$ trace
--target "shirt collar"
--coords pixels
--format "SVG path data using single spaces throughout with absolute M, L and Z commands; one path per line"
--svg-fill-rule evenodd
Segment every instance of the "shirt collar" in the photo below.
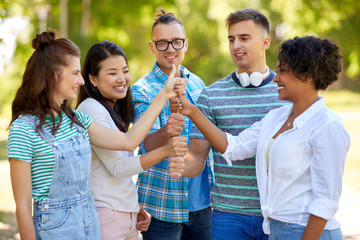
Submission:
M 297 128 L 301 128 L 304 125 L 317 113 L 322 109 L 326 107 L 326 103 L 324 97 L 318 97 L 318 99 L 306 110 L 294 120 L 294 124 Z M 289 111 L 289 116 L 292 111 L 293 107 L 292 106 L 290 113 Z

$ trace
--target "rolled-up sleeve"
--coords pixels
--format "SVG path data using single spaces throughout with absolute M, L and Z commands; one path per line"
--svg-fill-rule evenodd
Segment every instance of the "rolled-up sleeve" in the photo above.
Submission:
M 342 179 L 346 157 L 346 155 L 350 146 L 350 138 L 343 125 L 337 121 L 333 121 L 323 125 L 320 129 L 317 129 L 309 140 L 313 150 L 313 156 L 310 163 L 310 170 L 313 196 L 313 200 L 309 207 L 309 213 L 315 215 L 324 219 L 329 220 L 334 216 L 339 207 L 338 202 L 341 194 L 342 186 Z

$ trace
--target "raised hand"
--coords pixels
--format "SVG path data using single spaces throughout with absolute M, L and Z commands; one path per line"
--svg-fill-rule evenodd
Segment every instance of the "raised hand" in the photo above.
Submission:
M 170 105 L 170 109 L 171 113 L 181 113 L 182 105 L 178 96 L 174 97 L 173 97 L 169 99 Z
M 164 130 L 168 137 L 177 136 L 179 136 L 182 132 L 184 124 L 184 116 L 178 113 L 172 113 L 169 117 L 168 121 L 167 122 L 164 126 Z
M 175 178 L 179 178 L 181 177 L 185 167 L 185 162 L 183 157 L 171 157 L 169 161 L 169 169 L 168 169 L 170 177 Z
M 184 78 L 183 78 L 178 77 L 174 79 L 176 79 L 175 88 L 174 86 L 174 91 L 179 95 L 184 95 L 186 92 L 187 80 Z
M 185 155 L 187 150 L 187 140 L 185 137 L 177 136 L 175 137 L 171 137 L 169 141 L 168 142 L 168 147 L 170 151 L 169 157 L 177 157 L 181 156 L 181 157 Z
M 171 112 L 175 112 L 183 114 L 181 115 L 189 116 L 195 107 L 184 95 L 179 95 L 179 96 L 169 99 L 170 104 L 170 108 Z
M 168 77 L 167 81 L 164 87 L 164 90 L 169 94 L 169 98 L 176 96 L 177 94 L 174 89 L 177 81 L 175 77 L 176 69 L 176 68 L 175 64 L 173 64 L 171 73 L 170 74 Z M 180 85 L 181 87 L 181 84 Z
M 183 172 L 184 172 L 185 165 L 183 156 L 185 155 L 186 151 L 186 143 L 185 145 L 185 151 L 181 152 L 182 149 L 179 149 L 178 154 L 177 156 L 169 158 L 169 173 L 170 177 L 175 178 L 179 178 L 181 177 Z M 176 126 L 175 123 L 178 121 L 182 118 L 182 122 L 184 118 L 183 115 L 179 114 L 181 109 L 181 105 L 180 101 L 178 97 L 174 97 L 169 99 L 170 103 L 170 109 L 172 113 L 170 116 L 171 117 L 173 114 L 173 118 L 171 122 L 170 122 L 170 118 L 169 119 L 167 123 L 170 123 L 174 125 L 172 127 L 170 124 L 169 127 L 171 126 L 171 131 L 172 129 L 175 134 L 175 129 L 177 130 L 178 134 L 181 134 L 182 130 L 184 124 L 182 124 L 181 129 Z M 186 92 L 186 79 L 182 78 L 176 78 L 176 84 L 174 90 L 177 94 L 179 96 L 183 96 L 186 98 L 184 95 Z M 172 140 L 176 139 L 172 136 Z M 172 108 L 173 105 L 173 110 Z M 176 135 L 171 135 L 174 136 Z

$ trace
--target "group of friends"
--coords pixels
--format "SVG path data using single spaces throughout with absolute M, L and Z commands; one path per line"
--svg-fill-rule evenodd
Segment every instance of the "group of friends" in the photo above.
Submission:
M 68 39 L 56 37 L 55 31 L 48 31 L 37 35 L 32 41 L 34 52 L 27 63 L 23 78 L 12 105 L 12 116 L 8 141 L 8 153 L 18 227 L 21 239 L 120 239 L 137 240 L 139 230 L 144 240 L 293 239 L 343 239 L 339 224 L 334 217 L 339 206 L 344 166 L 350 140 L 341 119 L 327 107 L 323 97 L 319 97 L 318 92 L 337 80 L 342 69 L 342 59 L 339 48 L 335 42 L 313 36 L 297 37 L 284 41 L 277 50 L 276 73 L 269 69 L 266 62 L 266 51 L 270 46 L 270 23 L 268 18 L 256 9 L 243 9 L 232 12 L 226 18 L 230 55 L 235 65 L 234 72 L 206 87 L 201 79 L 182 65 L 189 44 L 183 24 L 175 15 L 160 8 L 156 10 L 149 47 L 156 60 L 151 71 L 130 86 L 131 76 L 125 53 L 117 44 L 106 40 L 95 44 L 89 49 L 81 68 L 79 48 Z M 71 108 L 71 101 L 76 99 L 76 110 Z M 133 181 L 133 175 L 138 175 L 136 186 Z M 132 153 L 139 145 L 139 154 Z

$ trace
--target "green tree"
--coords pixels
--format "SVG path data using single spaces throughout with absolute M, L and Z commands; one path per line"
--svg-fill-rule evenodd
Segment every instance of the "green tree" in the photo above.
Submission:
M 133 82 L 150 70 L 155 60 L 148 47 L 155 9 L 162 6 L 166 11 L 174 12 L 184 25 L 189 43 L 189 48 L 183 64 L 202 78 L 207 85 L 235 70 L 235 66 L 229 55 L 225 18 L 232 11 L 247 7 L 257 8 L 268 16 L 272 23 L 271 36 L 272 40 L 271 47 L 267 52 L 268 64 L 274 70 L 276 62 L 276 48 L 284 39 L 312 34 L 320 37 L 333 39 L 341 46 L 344 63 L 344 69 L 341 84 L 336 87 L 360 90 L 360 47 L 357 40 L 360 36 L 360 20 L 359 16 L 360 2 L 356 0 L 296 0 L 292 1 L 282 0 L 256 0 L 252 1 L 238 0 L 154 0 L 130 1 L 94 0 L 0 0 L 0 27 L 8 19 L 17 16 L 28 21 L 29 25 L 18 37 L 16 41 L 17 47 L 11 64 L 6 64 L 4 71 L 0 76 L 0 86 L 2 90 L 0 97 L 0 111 L 4 111 L 4 107 L 10 104 L 21 79 L 25 64 L 32 52 L 30 41 L 36 34 L 47 28 L 59 30 L 60 36 L 67 36 L 79 46 L 83 58 L 90 46 L 95 43 L 106 39 L 118 43 L 126 52 L 131 70 Z M 0 38 L 0 47 L 4 40 Z
M 357 39 L 360 39 L 360 33 L 359 29 L 360 23 L 359 13 L 360 9 L 360 2 L 355 0 L 346 0 L 342 1 L 334 0 L 299 0 L 295 1 L 277 0 L 271 0 L 267 6 L 271 11 L 271 19 L 275 27 L 274 35 L 277 41 L 297 36 L 314 35 L 324 38 L 328 38 L 336 41 L 341 48 L 343 57 L 344 67 L 344 71 L 341 77 L 341 85 L 337 84 L 340 87 L 358 91 L 360 90 L 360 46 Z

